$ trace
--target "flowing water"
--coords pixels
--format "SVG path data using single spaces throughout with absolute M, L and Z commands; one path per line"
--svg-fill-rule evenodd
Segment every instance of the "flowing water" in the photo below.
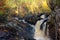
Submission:
M 44 20 L 41 20 L 37 21 L 37 22 L 35 26 L 35 33 L 34 38 L 37 40 L 51 40 L 47 37 L 49 36 L 46 36 L 44 32 L 45 32 L 46 24 L 47 23 L 44 23 L 43 28 L 43 30 L 40 30 L 40 27 L 43 21 Z

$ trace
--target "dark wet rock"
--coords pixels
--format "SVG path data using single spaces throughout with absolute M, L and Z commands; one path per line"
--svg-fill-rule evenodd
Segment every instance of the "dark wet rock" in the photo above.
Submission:
M 17 40 L 16 37 L 20 40 L 23 36 L 23 39 L 33 39 L 34 33 L 35 29 L 34 31 L 34 26 L 32 26 L 32 25 L 28 23 L 23 21 L 24 20 L 21 20 L 16 17 L 14 18 L 12 18 L 5 23 L 6 24 L 2 23 L 5 25 L 0 24 L 0 29 L 3 30 L 7 30 L 8 32 L 7 33 L 3 31 L 1 32 L 0 30 L 0 39 L 2 40 Z M 1 39 L 1 38 L 2 38 L 3 39 Z
M 0 40 L 10 40 L 11 38 L 17 40 L 15 38 L 16 34 L 16 30 L 12 28 L 4 27 L 6 26 L 2 27 L 0 25 Z
M 60 26 L 60 9 L 55 9 L 54 12 L 52 12 L 49 23 L 48 22 L 49 28 L 48 26 L 49 31 L 49 35 L 52 39 L 53 40 L 60 40 L 59 36 L 60 38 L 59 32 L 60 34 L 59 30 Z

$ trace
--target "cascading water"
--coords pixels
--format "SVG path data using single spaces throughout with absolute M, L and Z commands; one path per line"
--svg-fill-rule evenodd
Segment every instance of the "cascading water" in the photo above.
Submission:
M 51 40 L 45 35 L 46 23 L 48 19 L 44 17 L 46 16 L 42 15 L 43 20 L 42 18 L 42 20 L 38 20 L 36 24 L 35 25 L 35 33 L 34 38 L 37 40 Z M 43 24 L 43 25 L 41 29 L 41 24 Z M 43 22 L 44 22 L 45 23 L 43 23 Z

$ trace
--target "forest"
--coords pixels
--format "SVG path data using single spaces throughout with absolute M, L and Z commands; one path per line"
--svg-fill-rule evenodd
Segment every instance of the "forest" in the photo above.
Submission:
M 0 40 L 60 40 L 60 0 L 0 0 Z

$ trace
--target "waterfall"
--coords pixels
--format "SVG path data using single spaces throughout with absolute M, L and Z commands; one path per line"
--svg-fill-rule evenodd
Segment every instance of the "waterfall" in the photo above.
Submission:
M 51 40 L 45 35 L 45 29 L 46 29 L 46 22 L 44 22 L 45 21 L 45 19 L 44 20 L 38 20 L 37 23 L 35 24 L 35 34 L 34 34 L 34 37 L 36 40 Z M 41 25 L 43 23 L 43 29 L 42 30 L 40 29 Z M 48 20 L 46 19 L 46 20 Z M 44 23 L 43 22 L 44 22 Z

